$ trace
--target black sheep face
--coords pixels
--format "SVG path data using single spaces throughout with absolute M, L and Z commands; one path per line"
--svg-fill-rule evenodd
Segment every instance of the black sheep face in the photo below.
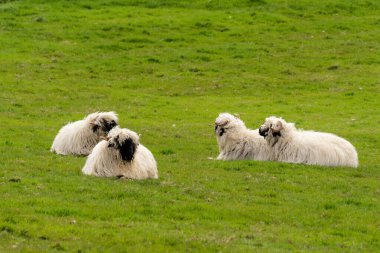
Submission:
M 228 113 L 221 113 L 215 121 L 215 133 L 218 137 L 222 137 L 222 136 L 230 131 L 231 131 L 231 129 L 243 127 L 245 126 L 243 122 L 237 117 Z
M 259 130 L 259 134 L 265 138 L 270 137 L 278 137 L 282 136 L 283 124 L 284 124 L 282 119 L 281 118 L 277 118 L 273 116 L 268 118 L 267 118 L 263 125 L 260 126 Z
M 107 133 L 113 128 L 118 125 L 116 121 L 113 119 L 102 119 L 101 126 L 102 126 L 102 130 L 106 133 Z
M 113 112 L 100 112 L 102 113 L 98 113 L 91 124 L 93 132 L 96 133 L 100 136 L 101 136 L 105 137 L 110 131 L 112 129 L 117 126 L 118 126 L 118 120 L 117 115 Z
M 126 129 L 121 129 L 117 127 L 112 129 L 108 135 L 108 147 L 110 148 L 114 148 L 119 150 L 121 158 L 125 161 L 130 163 L 133 159 L 139 144 L 139 136 L 134 132 L 130 130 Z

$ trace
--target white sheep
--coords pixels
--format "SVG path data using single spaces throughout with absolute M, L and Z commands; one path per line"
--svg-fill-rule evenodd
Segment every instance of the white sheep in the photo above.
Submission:
M 333 134 L 320 132 L 297 130 L 293 123 L 288 123 L 283 119 L 272 116 L 266 119 L 265 123 L 259 129 L 260 135 L 264 136 L 270 148 L 271 154 L 275 160 L 284 162 L 310 164 L 311 165 L 336 166 L 358 167 L 358 155 L 353 145 L 346 140 Z
M 137 179 L 158 178 L 157 165 L 152 153 L 144 146 L 139 143 L 139 136 L 131 130 L 114 127 L 109 133 L 106 139 L 98 143 L 88 157 L 85 165 L 82 170 L 83 174 L 104 177 L 121 177 L 131 179 Z
M 95 146 L 102 138 L 106 137 L 109 131 L 118 124 L 118 120 L 117 115 L 113 112 L 98 112 L 90 114 L 83 119 L 75 122 L 69 123 L 61 128 L 58 133 L 54 140 L 51 148 L 51 152 L 56 152 L 57 154 L 66 155 L 72 154 L 75 155 L 86 155 L 90 154 L 92 150 Z
M 270 154 L 268 145 L 262 136 L 260 136 L 258 130 L 251 130 L 247 128 L 242 120 L 228 113 L 222 113 L 216 118 L 215 125 L 215 133 L 216 135 L 220 153 L 217 159 L 220 160 L 270 160 Z

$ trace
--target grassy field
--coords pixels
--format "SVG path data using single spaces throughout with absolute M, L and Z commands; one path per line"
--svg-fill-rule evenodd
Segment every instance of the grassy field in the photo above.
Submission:
M 160 1 L 146 0 L 124 1 L 36 1 L 0 1 L 0 220 L 0 252 L 318 252 L 380 252 L 380 2 L 364 0 L 258 0 Z M 351 141 L 359 151 L 360 168 L 336 168 L 253 161 L 226 162 L 210 160 L 219 154 L 213 130 L 213 123 L 219 112 L 238 113 L 249 128 L 258 128 L 268 115 L 280 116 L 302 128 L 335 133 Z M 159 165 L 160 180 L 134 181 L 87 177 L 80 173 L 86 157 L 58 156 L 48 151 L 60 127 L 68 122 L 80 119 L 91 112 L 114 110 L 119 114 L 120 124 L 141 134 L 141 142 L 153 152 Z

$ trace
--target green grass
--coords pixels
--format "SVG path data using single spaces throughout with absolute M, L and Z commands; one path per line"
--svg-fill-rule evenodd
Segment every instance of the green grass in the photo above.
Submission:
M 318 0 L 166 1 L 141 0 L 129 1 L 0 1 L 0 177 L 0 252 L 251 252 L 380 252 L 380 117 L 380 3 L 376 1 Z M 335 133 L 351 141 L 358 150 L 360 162 L 359 169 L 324 167 L 253 161 L 223 162 L 208 159 L 217 156 L 218 150 L 212 125 L 219 112 L 238 113 L 250 128 L 256 128 L 270 115 L 281 116 L 302 128 Z M 114 110 L 118 112 L 121 125 L 142 134 L 140 141 L 154 153 L 159 167 L 160 180 L 132 181 L 87 177 L 80 173 L 86 157 L 61 157 L 48 152 L 54 137 L 61 126 L 98 110 Z

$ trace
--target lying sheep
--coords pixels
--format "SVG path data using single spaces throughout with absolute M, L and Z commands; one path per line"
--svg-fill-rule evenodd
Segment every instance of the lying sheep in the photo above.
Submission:
M 61 128 L 58 133 L 54 140 L 51 148 L 51 152 L 56 152 L 57 154 L 66 155 L 70 154 L 77 155 L 86 155 L 90 154 L 92 150 L 95 146 L 101 139 L 101 138 L 106 137 L 109 131 L 118 124 L 118 120 L 117 115 L 113 112 L 97 112 L 89 115 L 83 119 L 75 122 L 69 123 Z
M 285 162 L 329 166 L 339 166 L 358 167 L 358 156 L 356 151 L 352 144 L 346 140 L 333 134 L 310 131 L 297 130 L 293 123 L 288 123 L 283 119 L 272 116 L 266 119 L 265 123 L 260 127 L 259 132 L 261 136 L 264 136 L 270 148 L 271 154 L 275 160 Z
M 106 139 L 98 143 L 88 157 L 85 165 L 82 170 L 83 173 L 87 175 L 92 175 L 102 177 L 120 177 L 132 179 L 137 179 L 158 178 L 157 164 L 151 152 L 146 147 L 139 143 L 139 136 L 134 132 L 130 130 L 117 127 L 114 127 L 109 133 Z

